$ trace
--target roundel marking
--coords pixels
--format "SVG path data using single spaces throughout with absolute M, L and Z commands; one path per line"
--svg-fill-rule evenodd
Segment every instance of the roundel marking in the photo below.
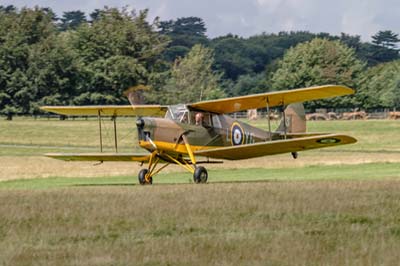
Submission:
M 231 139 L 232 145 L 240 145 L 244 143 L 244 132 L 240 125 L 240 124 L 235 122 L 235 123 L 232 124 L 231 129 Z
M 318 143 L 323 144 L 332 144 L 339 143 L 340 141 L 340 139 L 332 138 L 323 138 L 325 139 L 321 139 L 317 141 Z

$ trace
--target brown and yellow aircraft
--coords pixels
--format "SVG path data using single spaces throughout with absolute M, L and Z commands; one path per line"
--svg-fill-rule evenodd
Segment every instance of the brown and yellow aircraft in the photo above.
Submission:
M 153 177 L 171 163 L 176 164 L 191 172 L 195 183 L 207 183 L 208 174 L 205 168 L 199 164 L 222 162 L 209 159 L 238 160 L 285 153 L 291 153 L 293 157 L 297 159 L 297 152 L 307 150 L 346 144 L 355 143 L 356 139 L 347 135 L 323 133 L 306 133 L 306 125 L 305 114 L 302 102 L 344 95 L 353 94 L 353 90 L 344 86 L 329 85 L 315 87 L 266 93 L 186 104 L 169 106 L 153 105 L 101 106 L 43 106 L 43 110 L 63 115 L 80 116 L 98 116 L 99 120 L 100 144 L 100 151 L 102 151 L 102 138 L 100 118 L 104 116 L 110 116 L 114 118 L 115 144 L 116 152 L 110 153 L 46 154 L 46 156 L 67 161 L 137 161 L 143 163 L 148 163 L 148 167 L 138 173 L 139 184 L 152 184 Z M 116 116 L 136 116 L 139 145 L 149 152 L 145 154 L 127 153 L 118 153 L 115 120 Z M 281 124 L 275 131 L 271 130 L 271 124 L 268 118 L 268 131 L 263 130 L 234 119 L 226 114 L 253 109 L 266 108 L 269 114 L 271 107 L 284 107 Z M 160 161 L 165 164 L 157 168 Z M 207 158 L 199 161 L 198 157 Z

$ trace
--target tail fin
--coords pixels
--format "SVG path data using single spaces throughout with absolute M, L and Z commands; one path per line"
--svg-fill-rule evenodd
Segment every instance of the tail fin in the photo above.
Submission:
M 306 123 L 305 112 L 304 107 L 302 103 L 294 103 L 287 106 L 284 111 L 285 115 L 286 121 L 282 120 L 277 130 L 277 131 L 284 132 L 285 130 L 285 126 L 284 122 L 286 122 L 286 132 L 289 133 L 302 133 L 306 132 Z

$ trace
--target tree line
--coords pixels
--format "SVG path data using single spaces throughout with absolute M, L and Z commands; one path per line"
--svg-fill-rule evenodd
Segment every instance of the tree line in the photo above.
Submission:
M 129 88 L 134 89 L 146 84 L 143 92 L 146 103 L 172 104 L 248 94 L 326 84 L 342 84 L 357 89 L 356 95 L 327 101 L 310 102 L 307 107 L 311 109 L 322 107 L 339 108 L 357 107 L 366 109 L 377 108 L 395 108 L 400 106 L 400 60 L 397 45 L 400 41 L 397 34 L 389 30 L 376 32 L 371 43 L 361 41 L 360 37 L 346 34 L 335 36 L 325 33 L 296 32 L 264 33 L 246 38 L 230 34 L 211 39 L 206 36 L 206 26 L 203 20 L 197 17 L 186 17 L 162 22 L 158 17 L 149 23 L 148 10 L 136 11 L 106 7 L 94 10 L 88 17 L 81 11 L 64 12 L 59 19 L 51 9 L 38 7 L 17 9 L 13 6 L 0 6 L 0 114 L 10 117 L 15 114 L 40 114 L 39 106 L 52 105 L 128 104 L 125 91 Z

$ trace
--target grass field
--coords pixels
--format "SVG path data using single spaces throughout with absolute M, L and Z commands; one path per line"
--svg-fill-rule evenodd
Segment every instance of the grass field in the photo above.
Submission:
M 292 181 L 196 185 L 122 186 L 58 188 L 43 190 L 2 190 L 0 194 L 0 264 L 7 265 L 397 265 L 400 258 L 400 182 L 392 180 L 370 181 Z
M 358 144 L 300 153 L 299 159 L 294 160 L 287 154 L 208 166 L 210 184 L 194 185 L 190 174 L 172 166 L 155 178 L 153 186 L 136 186 L 136 174 L 140 167 L 137 163 L 107 163 L 95 166 L 91 163 L 69 163 L 41 157 L 42 152 L 96 151 L 98 123 L 94 120 L 72 121 L 18 119 L 13 121 L 0 121 L 0 235 L 0 265 L 398 265 L 400 242 L 400 121 L 337 121 L 309 123 L 309 131 L 346 133 L 359 139 Z M 134 121 L 122 119 L 119 124 L 120 150 L 136 150 Z M 108 149 L 112 150 L 112 121 L 104 121 Z M 266 121 L 255 121 L 256 125 L 266 128 Z

